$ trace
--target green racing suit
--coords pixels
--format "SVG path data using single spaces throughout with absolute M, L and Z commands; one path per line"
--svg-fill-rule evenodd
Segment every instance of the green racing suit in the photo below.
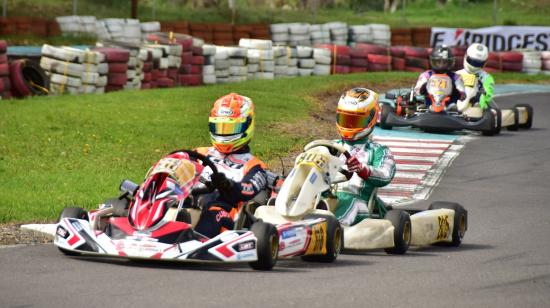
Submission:
M 335 212 L 336 217 L 343 225 L 348 226 L 358 223 L 364 219 L 369 217 L 368 207 L 368 203 L 372 196 L 376 202 L 375 210 L 381 218 L 385 215 L 385 208 L 382 202 L 375 196 L 376 188 L 388 185 L 394 177 L 396 169 L 392 153 L 386 146 L 373 142 L 367 137 L 353 142 L 340 140 L 335 140 L 336 143 L 341 144 L 346 148 L 351 155 L 356 157 L 362 164 L 370 169 L 370 176 L 365 180 L 355 173 L 348 181 L 337 184 L 336 191 L 338 202 Z M 343 154 L 340 159 L 345 160 Z
M 474 74 L 477 78 L 479 82 L 478 83 L 477 95 L 471 101 L 472 105 L 479 103 L 480 108 L 484 110 L 488 108 L 491 103 L 493 99 L 494 91 L 494 86 L 495 82 L 492 75 L 483 70 L 479 70 L 478 72 Z M 462 69 L 457 72 L 457 74 L 461 75 L 464 73 L 468 74 L 469 73 L 466 69 Z

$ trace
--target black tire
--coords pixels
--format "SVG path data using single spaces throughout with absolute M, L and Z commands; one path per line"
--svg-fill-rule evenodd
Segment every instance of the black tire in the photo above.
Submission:
M 495 115 L 491 117 L 491 121 L 490 125 L 491 129 L 484 131 L 482 131 L 482 135 L 487 136 L 493 136 L 499 134 L 501 130 L 502 120 L 502 114 L 500 109 L 499 109 L 492 108 L 487 111 L 490 112 Z
M 64 208 L 60 215 L 59 220 L 59 221 L 63 218 L 74 218 L 79 219 L 88 220 L 88 213 L 83 209 L 79 207 L 68 207 Z M 58 247 L 59 251 L 66 255 L 71 256 L 77 256 L 81 255 L 80 253 L 68 250 L 61 248 Z
M 459 203 L 441 201 L 437 201 L 432 203 L 429 207 L 429 210 L 438 209 L 451 209 L 455 211 L 454 219 L 453 221 L 452 242 L 447 244 L 456 247 L 460 245 L 467 229 L 467 222 L 468 218 L 467 216 L 467 212 Z
M 256 248 L 257 252 L 258 260 L 248 264 L 255 270 L 270 270 L 276 265 L 279 246 L 279 238 L 277 230 L 274 225 L 262 222 L 257 222 L 252 225 L 251 230 L 257 239 L 257 244 Z
M 518 104 L 514 106 L 514 110 L 515 109 L 518 107 L 523 107 L 526 109 L 527 113 L 527 119 L 526 123 L 522 124 L 519 124 L 519 128 L 525 129 L 529 129 L 532 127 L 533 119 L 533 108 L 531 105 L 527 104 Z
M 411 240 L 412 236 L 411 223 L 410 216 L 408 212 L 401 210 L 389 210 L 383 218 L 390 221 L 394 227 L 394 247 L 385 249 L 386 253 L 391 254 L 405 254 L 409 247 Z
M 387 124 L 387 119 L 390 113 L 394 112 L 393 107 L 388 104 L 384 103 L 381 107 L 380 122 L 379 126 L 381 127 L 379 128 L 390 130 L 392 129 L 392 126 Z
M 314 262 L 319 262 L 330 263 L 335 261 L 342 250 L 344 241 L 343 240 L 343 230 L 340 224 L 336 218 L 331 215 L 315 214 L 305 215 L 304 219 L 311 219 L 322 218 L 327 221 L 327 236 L 325 246 L 326 244 L 326 253 L 321 255 L 308 255 L 300 257 L 305 261 Z
M 512 108 L 514 115 L 514 124 L 509 126 L 507 126 L 507 130 L 512 131 L 517 131 L 519 128 L 519 110 L 515 108 Z

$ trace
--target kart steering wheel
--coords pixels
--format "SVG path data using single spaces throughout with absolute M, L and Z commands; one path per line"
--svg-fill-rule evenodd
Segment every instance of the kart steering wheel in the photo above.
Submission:
M 351 154 L 344 147 L 333 142 L 329 140 L 316 140 L 311 142 L 304 146 L 304 151 L 307 151 L 315 147 L 323 146 L 328 148 L 331 155 L 338 156 L 342 153 L 347 159 L 351 158 Z M 343 174 L 348 180 L 353 176 L 353 172 L 344 169 L 340 169 L 339 172 Z
M 217 166 L 214 164 L 210 158 L 206 156 L 195 151 L 182 149 L 181 150 L 177 150 L 170 153 L 169 154 L 173 154 L 181 152 L 188 154 L 189 158 L 196 161 L 200 161 L 204 166 L 209 166 L 212 171 L 213 175 L 219 173 Z M 206 189 L 193 189 L 193 193 L 196 194 L 203 194 L 212 192 L 215 188 L 210 185 L 206 185 Z

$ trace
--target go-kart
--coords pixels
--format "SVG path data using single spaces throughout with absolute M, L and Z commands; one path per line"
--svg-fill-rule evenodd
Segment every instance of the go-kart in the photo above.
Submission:
M 218 173 L 216 166 L 208 157 L 192 151 L 181 150 L 173 152 L 160 160 L 149 171 L 144 182 L 140 186 L 128 180 L 123 181 L 120 187 L 122 193 L 119 197 L 107 201 L 97 210 L 88 211 L 77 207 L 68 207 L 62 211 L 53 243 L 66 255 L 88 255 L 143 259 L 191 262 L 247 262 L 255 270 L 269 270 L 276 264 L 279 245 L 277 231 L 273 225 L 259 221 L 253 217 L 242 207 L 238 215 L 241 221 L 246 218 L 253 222 L 248 230 L 227 230 L 212 238 L 208 238 L 193 230 L 200 218 L 199 197 L 218 189 L 213 183 L 199 184 L 203 169 L 208 166 L 214 174 Z M 242 226 L 242 222 L 235 225 Z
M 510 130 L 516 130 L 521 127 L 528 128 L 532 125 L 532 108 L 527 105 L 518 105 L 511 109 L 500 109 L 493 101 L 489 108 L 483 109 L 477 106 L 470 106 L 461 110 L 457 109 L 457 104 L 449 104 L 452 92 L 452 81 L 447 74 L 434 74 L 429 78 L 426 88 L 427 96 L 415 95 L 413 89 L 398 89 L 390 91 L 385 94 L 385 100 L 381 104 L 381 109 L 379 119 L 379 126 L 384 129 L 391 129 L 395 127 L 411 126 L 428 132 L 447 133 L 464 129 L 469 130 L 479 131 L 484 135 L 490 136 L 500 133 L 501 127 L 505 126 Z M 467 90 L 467 97 L 468 101 L 476 95 L 471 88 Z M 426 104 L 426 99 L 432 103 L 428 107 Z
M 368 203 L 368 217 L 355 225 L 343 227 L 343 248 L 349 250 L 360 250 L 383 249 L 390 254 L 403 254 L 408 250 L 409 245 L 422 246 L 437 243 L 447 243 L 454 246 L 460 245 L 467 229 L 467 212 L 461 205 L 451 202 L 433 202 L 427 210 L 408 210 L 393 208 L 377 200 L 374 193 Z M 338 202 L 335 191 L 337 184 L 348 180 L 354 175 L 343 168 L 344 162 L 339 156 L 351 157 L 349 153 L 343 146 L 327 140 L 317 140 L 306 145 L 303 153 L 297 157 L 294 167 L 285 180 L 274 202 L 274 206 L 261 206 L 255 211 L 255 216 L 274 224 L 281 224 L 310 215 L 321 215 L 334 219 L 334 213 Z M 336 234 L 331 238 L 336 241 Z

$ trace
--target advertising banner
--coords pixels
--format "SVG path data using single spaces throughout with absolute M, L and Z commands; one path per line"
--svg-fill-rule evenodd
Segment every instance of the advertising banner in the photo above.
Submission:
M 508 51 L 514 49 L 522 49 L 520 48 L 532 49 L 541 51 L 550 49 L 550 27 L 522 26 L 496 26 L 492 27 L 474 29 L 452 28 L 433 27 L 431 34 L 431 46 L 450 45 L 448 46 L 461 45 L 469 45 L 473 43 L 481 43 L 487 46 L 490 51 Z

